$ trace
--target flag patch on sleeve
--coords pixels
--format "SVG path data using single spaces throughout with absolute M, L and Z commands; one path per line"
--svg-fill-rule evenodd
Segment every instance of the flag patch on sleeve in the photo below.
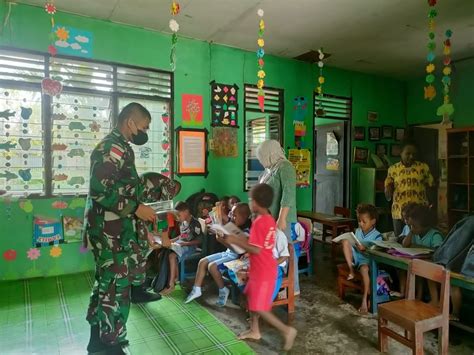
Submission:
M 123 149 L 116 145 L 112 145 L 110 152 L 110 156 L 115 159 L 120 161 L 124 153 Z

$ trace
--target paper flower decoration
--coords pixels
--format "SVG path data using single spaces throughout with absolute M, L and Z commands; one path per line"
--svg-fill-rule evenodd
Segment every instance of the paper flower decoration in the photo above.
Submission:
M 9 261 L 7 262 L 13 261 L 15 260 L 17 256 L 17 252 L 11 248 L 3 253 L 3 256 L 4 260 Z
M 258 89 L 262 89 L 264 85 L 264 81 L 262 80 L 258 80 L 257 83 L 257 87 Z
M 446 38 L 444 42 L 443 41 L 444 47 L 443 49 L 444 57 L 443 61 L 444 67 L 442 71 L 443 75 L 442 79 L 444 96 L 443 97 L 443 104 L 437 108 L 437 115 L 443 117 L 441 124 L 447 124 L 451 123 L 450 117 L 454 112 L 454 106 L 450 102 L 450 96 L 449 94 L 451 82 L 451 77 L 452 69 L 450 65 L 451 63 L 451 41 L 452 31 L 449 29 L 445 32 Z
M 431 63 L 427 65 L 426 70 L 427 73 L 432 73 L 435 69 L 435 65 Z
M 259 38 L 257 41 L 257 43 L 259 47 L 263 47 L 265 43 L 263 38 Z
M 263 67 L 265 63 L 263 59 L 264 58 L 259 58 L 258 61 L 258 65 L 259 67 Z
M 41 255 L 41 253 L 39 249 L 35 248 L 30 248 L 27 252 L 27 258 L 32 261 L 37 260 Z
M 266 75 L 265 71 L 261 70 L 260 69 L 257 73 L 258 78 L 263 79 L 264 79 Z
M 258 94 L 257 93 L 259 107 L 262 112 L 264 112 L 265 104 L 264 105 L 265 98 L 265 94 L 263 89 L 264 87 L 264 80 L 263 80 L 266 76 L 264 69 L 264 62 L 263 58 L 265 54 L 264 48 L 265 42 L 263 38 L 265 27 L 265 23 L 263 19 L 264 13 L 263 9 L 258 9 L 257 14 L 260 18 L 259 23 L 259 29 L 257 43 L 258 47 L 257 54 L 258 61 L 257 62 L 258 66 L 257 77 L 258 78 L 257 82 Z
M 262 9 L 258 9 L 257 14 L 259 17 L 263 17 L 264 15 L 264 10 Z
M 55 31 L 57 38 L 61 41 L 67 41 L 69 38 L 69 32 L 66 28 L 62 27 L 60 27 Z
M 175 33 L 179 31 L 179 25 L 177 21 L 173 19 L 172 18 L 169 22 L 169 27 L 173 33 L 174 31 Z
M 62 251 L 61 247 L 57 246 L 53 246 L 50 251 L 50 255 L 51 257 L 56 258 L 60 257 L 62 255 Z
M 174 1 L 173 0 L 171 7 L 171 14 L 174 16 L 178 15 L 180 11 L 180 7 L 179 3 L 178 3 Z
M 316 91 L 321 98 L 323 94 L 323 85 L 325 82 L 325 78 L 323 74 L 323 70 L 324 64 L 323 60 L 325 56 L 324 57 L 323 49 L 321 48 L 319 49 L 318 50 L 318 59 L 319 59 L 318 63 L 319 73 L 318 82 L 318 86 L 316 87 Z M 319 100 L 319 108 L 323 109 L 322 108 L 322 100 Z
M 51 15 L 53 15 L 55 14 L 57 10 L 56 6 L 52 3 L 47 2 L 44 7 L 46 12 Z
M 444 68 L 443 69 L 443 74 L 447 76 L 451 74 L 451 67 L 447 66 Z
M 260 59 L 264 57 L 265 53 L 264 49 L 263 48 L 259 48 L 257 51 L 257 57 Z
M 428 25 L 429 31 L 428 36 L 429 40 L 427 44 L 428 51 L 427 58 L 428 63 L 425 69 L 427 74 L 425 80 L 428 85 L 424 87 L 424 98 L 429 100 L 433 100 L 436 95 L 436 89 L 432 84 L 435 80 L 435 75 L 433 74 L 435 70 L 435 66 L 433 63 L 436 56 L 434 51 L 436 48 L 434 28 L 435 28 L 435 19 L 437 15 L 437 10 L 434 8 L 436 4 L 436 0 L 428 0 L 428 4 L 430 8 L 428 14 Z
M 56 56 L 57 54 L 57 48 L 53 45 L 49 45 L 48 48 L 48 53 L 52 56 Z
M 434 86 L 430 85 L 425 87 L 424 88 L 424 98 L 430 100 L 430 101 L 433 100 L 436 95 L 436 90 Z

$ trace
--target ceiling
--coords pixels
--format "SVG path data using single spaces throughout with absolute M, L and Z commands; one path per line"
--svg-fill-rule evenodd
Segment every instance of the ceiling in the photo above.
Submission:
M 265 12 L 265 53 L 292 58 L 322 46 L 331 55 L 327 60 L 327 65 L 350 70 L 379 74 L 406 79 L 410 77 L 422 75 L 426 60 L 428 35 L 427 22 L 428 5 L 427 0 L 232 0 L 180 0 L 181 10 L 177 20 L 180 24 L 180 35 L 254 51 L 257 46 L 258 19 L 257 10 L 261 7 Z M 55 0 L 58 10 L 169 33 L 168 26 L 171 0 Z M 453 30 L 452 45 L 452 56 L 454 61 L 474 56 L 474 0 L 438 0 L 436 24 L 438 61 L 441 56 L 445 29 Z M 17 2 L 43 6 L 45 0 L 18 0 Z

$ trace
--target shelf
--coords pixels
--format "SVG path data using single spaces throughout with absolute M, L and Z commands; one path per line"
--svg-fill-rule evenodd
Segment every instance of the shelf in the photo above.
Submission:
M 456 212 L 465 213 L 469 213 L 469 210 L 463 209 L 449 209 L 449 211 Z
M 458 185 L 465 186 L 470 185 L 469 183 L 459 182 L 449 182 L 449 185 Z
M 450 155 L 452 156 L 448 156 L 447 159 L 466 159 L 470 156 L 466 155 Z

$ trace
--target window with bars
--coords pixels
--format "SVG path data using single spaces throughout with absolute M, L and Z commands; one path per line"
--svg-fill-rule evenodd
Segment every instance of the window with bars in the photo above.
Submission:
M 244 117 L 245 123 L 245 142 L 244 177 L 244 190 L 250 190 L 256 184 L 264 169 L 257 159 L 256 152 L 258 145 L 266 140 L 271 139 L 278 140 L 282 145 L 283 99 L 283 90 L 275 89 L 264 89 L 265 95 L 265 109 L 263 113 L 258 106 L 258 90 L 255 86 L 249 85 L 245 85 L 245 98 L 244 107 L 245 113 Z
M 170 102 L 172 97 L 172 78 L 170 73 L 112 64 L 46 56 L 37 54 L 0 49 L 0 188 L 15 194 L 55 195 L 60 194 L 86 194 L 88 190 L 90 161 L 90 154 L 95 147 L 110 131 L 114 124 L 114 120 L 121 108 L 131 102 L 140 102 L 151 112 L 152 120 L 148 143 L 140 147 L 134 147 L 138 172 L 154 171 L 169 175 L 172 170 L 171 148 L 172 142 L 169 113 Z M 62 94 L 53 98 L 41 94 L 41 80 L 47 76 L 59 79 L 63 86 Z
M 314 118 L 338 119 L 339 120 L 351 120 L 352 114 L 352 102 L 351 98 L 342 97 L 324 94 L 322 96 L 315 92 L 313 97 L 314 101 Z

